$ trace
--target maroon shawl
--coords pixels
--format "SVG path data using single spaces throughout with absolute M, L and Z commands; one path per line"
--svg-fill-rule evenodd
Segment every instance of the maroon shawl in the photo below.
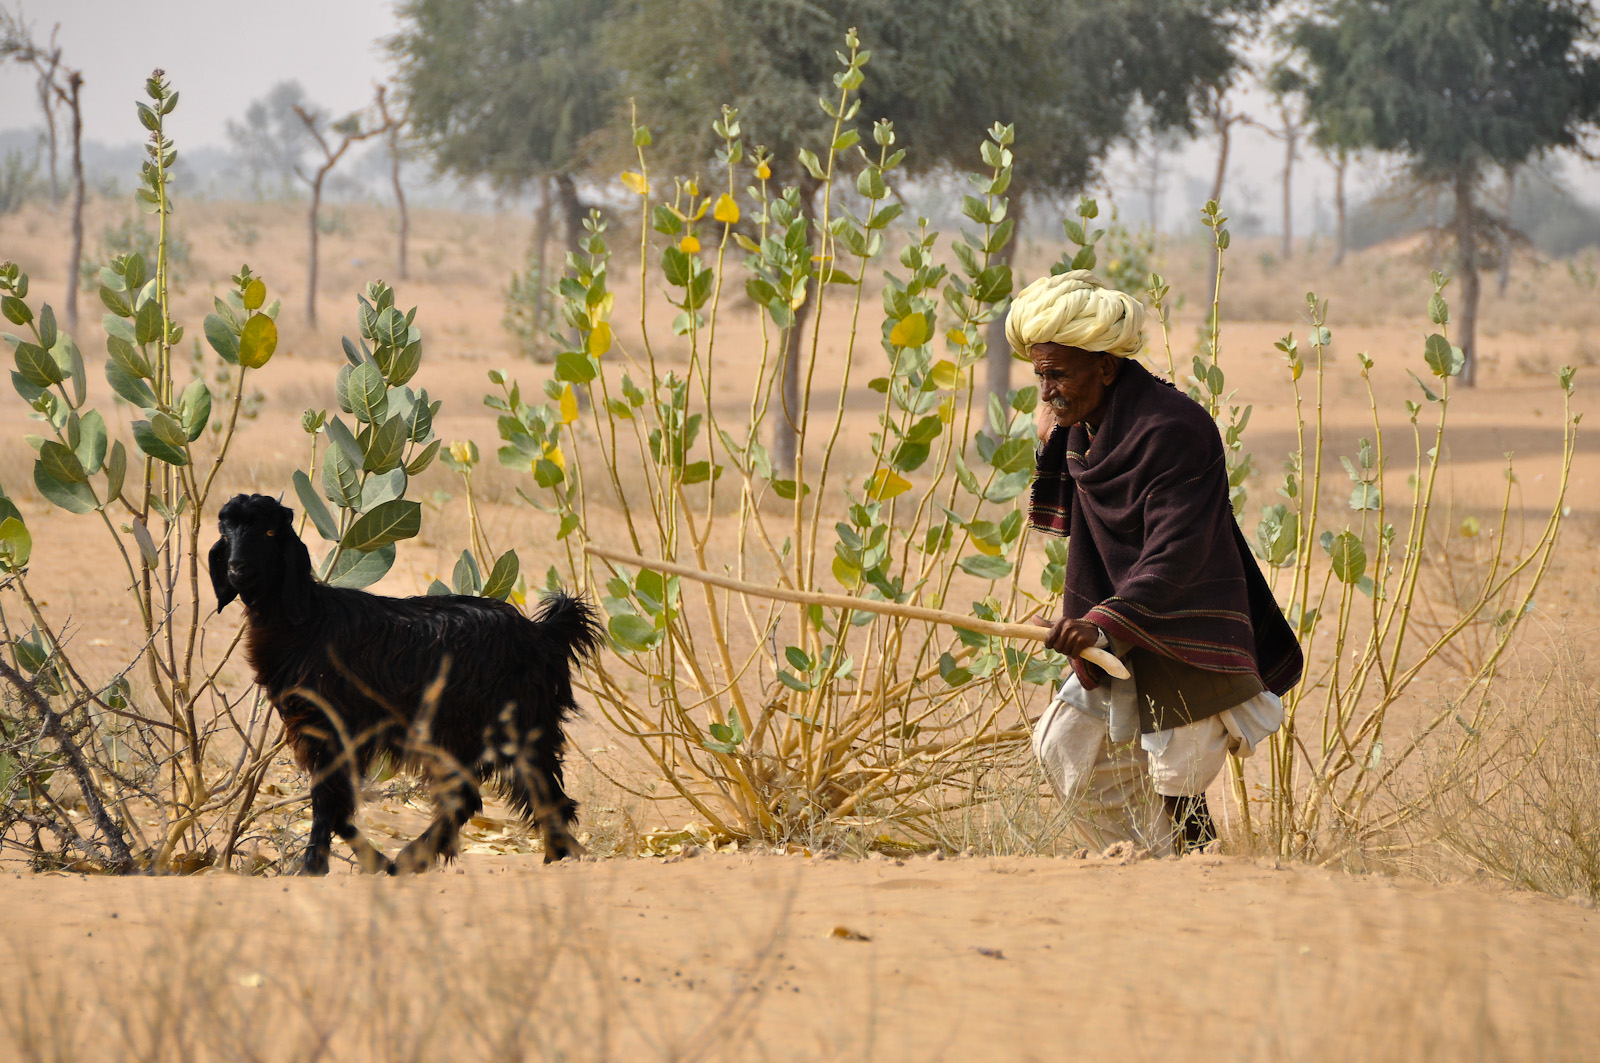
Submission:
M 1304 665 L 1299 645 L 1251 554 L 1229 504 L 1225 453 L 1217 428 L 1204 408 L 1135 361 L 1127 360 L 1112 385 L 1107 413 L 1092 439 L 1083 424 L 1055 429 L 1038 455 L 1030 518 L 1033 527 L 1070 538 L 1066 568 L 1063 616 L 1089 620 L 1111 636 L 1207 671 L 1256 674 L 1266 688 L 1281 696 L 1299 680 Z M 1072 662 L 1086 688 L 1097 684 L 1079 660 Z

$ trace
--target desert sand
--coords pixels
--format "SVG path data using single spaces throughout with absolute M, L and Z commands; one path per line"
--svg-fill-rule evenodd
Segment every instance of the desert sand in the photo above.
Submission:
M 1106 858 L 833 859 L 763 852 L 719 853 L 688 860 L 622 857 L 549 868 L 492 805 L 457 867 L 406 882 L 364 880 L 343 863 L 327 881 L 211 874 L 181 879 L 95 880 L 1 864 L 0 1059 L 898 1059 L 1581 1060 L 1600 1054 L 1600 945 L 1591 908 L 1435 873 L 1438 883 L 1220 855 L 1128 863 Z M 1384 425 L 1410 454 L 1402 398 L 1415 393 L 1406 370 L 1421 369 L 1427 263 L 1380 247 L 1330 271 L 1322 251 L 1285 264 L 1237 240 L 1224 290 L 1223 365 L 1255 415 L 1245 441 L 1257 457 L 1250 512 L 1269 499 L 1293 436 L 1293 410 L 1275 338 L 1304 328 L 1302 295 L 1311 286 L 1330 299 L 1337 383 L 1325 397 L 1330 453 L 1350 452 L 1371 424 L 1353 353 L 1371 352 Z M 332 406 L 339 333 L 354 333 L 354 292 L 371 276 L 393 277 L 388 216 L 377 208 L 347 207 L 348 233 L 325 237 L 320 331 L 303 325 L 302 219 L 293 205 L 185 204 L 177 225 L 193 246 L 177 313 L 192 335 L 229 273 L 246 260 L 284 302 L 280 354 L 251 380 L 266 396 L 221 490 L 282 492 L 309 452 L 299 412 Z M 1486 282 L 1480 387 L 1455 394 L 1447 491 L 1456 518 L 1498 509 L 1507 451 L 1516 454 L 1515 511 L 1533 518 L 1555 498 L 1562 416 L 1555 367 L 1600 362 L 1596 289 L 1562 264 L 1521 265 L 1504 297 Z M 499 323 L 505 275 L 520 266 L 529 227 L 520 219 L 422 212 L 413 235 L 412 280 L 396 282 L 401 306 L 419 305 L 426 352 L 418 383 L 445 402 L 438 435 L 496 445 L 492 416 L 480 404 L 488 368 L 507 365 L 531 392 L 550 368 L 514 359 Z M 33 586 L 90 668 L 110 668 L 129 654 L 133 606 L 114 580 L 103 528 L 50 507 L 30 484 L 29 412 L 14 395 L 0 398 L 0 480 L 34 530 Z M 1563 547 L 1511 671 L 1529 690 L 1557 645 L 1591 645 L 1600 625 L 1600 436 L 1580 434 Z M 428 502 L 423 531 L 375 591 L 412 595 L 449 570 L 467 537 L 459 481 L 437 464 L 411 493 Z M 488 461 L 477 479 L 489 539 L 522 555 L 524 572 L 544 571 L 552 523 L 516 500 L 516 477 Z M 645 830 L 684 823 L 683 809 L 627 799 L 574 761 L 596 852 L 628 850 Z M 35 293 L 59 305 L 64 219 L 37 209 L 0 219 L 0 253 L 33 273 Z M 1205 255 L 1197 243 L 1169 248 L 1162 269 L 1189 300 L 1175 317 L 1172 341 L 1180 366 L 1193 349 Z M 748 310 L 725 326 L 718 399 L 740 406 L 759 331 Z M 592 717 L 575 729 L 574 744 L 611 775 L 638 785 L 648 777 L 639 759 Z M 383 845 L 421 824 L 420 814 L 391 793 L 370 803 L 365 824 Z M 96 296 L 81 292 L 79 340 L 93 367 L 104 357 Z M 637 318 L 629 264 L 618 258 L 619 323 Z M 122 218 L 122 206 L 95 201 L 90 236 Z M 295 794 L 304 783 L 286 762 L 272 776 L 278 794 Z M 1025 247 L 1024 272 L 1040 273 L 1054 248 Z M 1591 368 L 1580 370 L 1578 409 L 1592 409 Z M 841 357 L 843 332 L 824 333 L 824 361 Z M 847 410 L 847 430 L 868 431 L 871 410 Z M 221 677 L 236 690 L 250 678 L 242 663 Z M 1592 654 L 1572 681 L 1595 683 Z M 95 369 L 90 389 L 110 405 Z

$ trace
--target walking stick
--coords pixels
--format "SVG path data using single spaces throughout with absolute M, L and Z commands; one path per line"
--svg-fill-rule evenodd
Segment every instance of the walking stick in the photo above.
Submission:
M 583 548 L 586 553 L 607 560 L 687 578 L 740 593 L 801 604 L 868 612 L 946 625 L 993 636 L 1043 642 L 1050 629 L 1037 625 L 996 622 L 954 612 L 883 601 L 876 601 L 829 593 L 801 591 L 755 584 L 669 561 L 652 559 L 588 542 Z M 1123 662 L 1107 650 L 1091 646 L 1081 656 L 1116 678 L 1126 679 L 1131 676 Z

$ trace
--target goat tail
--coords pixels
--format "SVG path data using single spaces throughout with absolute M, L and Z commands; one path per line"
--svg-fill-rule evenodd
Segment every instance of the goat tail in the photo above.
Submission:
M 576 664 L 594 657 L 604 643 L 605 635 L 597 612 L 587 599 L 557 591 L 544 598 L 532 619 L 539 627 L 542 634 L 564 647 L 569 663 Z

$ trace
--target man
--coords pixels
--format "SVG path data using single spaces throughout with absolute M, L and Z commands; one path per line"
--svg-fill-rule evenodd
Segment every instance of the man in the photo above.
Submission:
M 1128 839 L 1161 853 L 1199 848 L 1217 836 L 1204 795 L 1231 752 L 1243 757 L 1283 722 L 1280 697 L 1298 681 L 1303 662 L 1297 641 L 1260 573 L 1230 510 L 1224 448 L 1213 420 L 1201 406 L 1134 360 L 1143 343 L 1143 306 L 1084 270 L 1039 279 L 1016 296 L 1005 324 L 1009 345 L 1034 364 L 1045 414 L 1030 511 L 1033 527 L 1069 538 L 1062 617 L 1051 626 L 1046 645 L 1071 658 L 1073 673 L 1035 729 L 1034 745 L 1061 799 L 1079 803 L 1080 829 L 1097 841 Z M 1085 648 L 1106 645 L 1127 664 L 1132 679 L 1116 680 L 1080 658 Z M 1155 823 L 1141 818 L 1136 808 L 1146 772 L 1163 804 Z

